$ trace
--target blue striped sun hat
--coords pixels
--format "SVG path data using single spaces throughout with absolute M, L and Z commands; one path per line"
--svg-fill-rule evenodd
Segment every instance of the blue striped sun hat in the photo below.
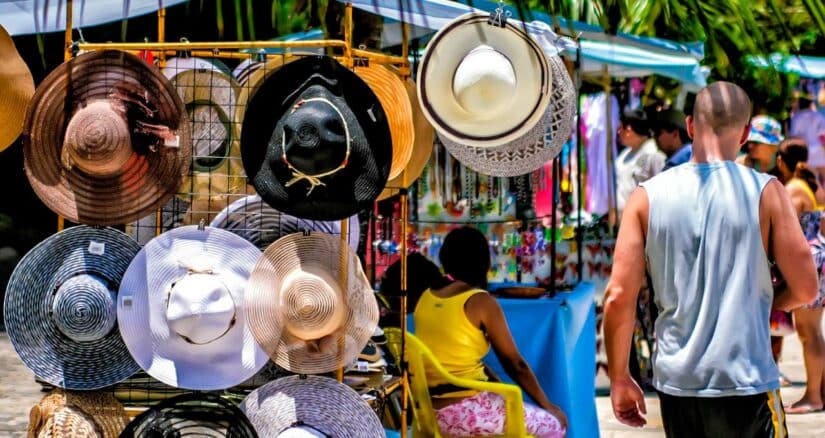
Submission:
M 6 329 L 14 348 L 24 363 L 41 379 L 55 386 L 75 390 L 91 390 L 105 387 L 121 382 L 139 370 L 117 329 L 116 312 L 117 292 L 122 278 L 129 264 L 140 249 L 138 244 L 127 235 L 112 228 L 96 228 L 85 226 L 76 226 L 52 235 L 37 245 L 24 256 L 15 269 L 7 286 L 4 309 Z

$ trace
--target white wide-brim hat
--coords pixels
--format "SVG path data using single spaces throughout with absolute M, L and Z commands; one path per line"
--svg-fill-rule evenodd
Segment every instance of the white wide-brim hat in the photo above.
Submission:
M 316 232 L 306 234 L 296 233 L 282 237 L 266 249 L 251 275 L 247 292 L 247 317 L 258 342 L 280 367 L 299 374 L 320 374 L 334 371 L 353 363 L 372 335 L 378 323 L 379 311 L 374 292 L 362 269 L 359 258 L 347 245 L 343 245 L 344 256 L 340 237 Z M 340 275 L 342 259 L 346 261 L 346 284 L 342 284 Z
M 249 276 L 261 253 L 253 244 L 230 232 L 209 227 L 183 226 L 166 232 L 148 242 L 129 266 L 121 284 L 117 310 L 121 335 L 135 360 L 151 376 L 168 385 L 188 389 L 211 390 L 228 388 L 239 384 L 256 374 L 268 362 L 268 357 L 255 341 L 247 322 L 244 296 Z
M 377 415 L 368 404 L 355 391 L 344 384 L 330 378 L 317 376 L 291 376 L 281 378 L 260 387 L 249 394 L 241 403 L 240 407 L 261 437 L 344 437 L 377 438 L 386 436 L 383 427 Z
M 475 147 L 453 141 L 448 137 L 439 133 L 439 138 L 451 155 L 463 164 L 481 174 L 500 177 L 513 177 L 533 172 L 558 155 L 569 138 L 573 127 L 576 113 L 576 91 L 562 59 L 557 56 L 547 57 L 552 71 L 552 98 L 543 118 L 530 130 L 520 138 L 499 146 L 484 148 Z
M 458 17 L 439 31 L 428 44 L 420 65 L 417 78 L 419 98 L 423 112 L 439 134 L 461 144 L 478 147 L 498 146 L 520 138 L 531 129 L 543 118 L 551 96 L 551 69 L 541 47 L 515 23 L 505 21 L 503 27 L 488 23 L 489 15 L 479 13 L 470 13 Z

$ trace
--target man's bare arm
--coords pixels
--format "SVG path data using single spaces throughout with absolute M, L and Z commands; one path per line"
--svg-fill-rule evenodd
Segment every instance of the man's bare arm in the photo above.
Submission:
M 645 270 L 645 239 L 648 211 L 648 199 L 644 188 L 637 188 L 630 196 L 623 215 L 617 239 L 611 276 L 605 292 L 604 327 L 609 368 L 611 380 L 629 376 L 629 357 L 632 334 L 635 324 L 635 317 L 637 298 L 643 281 Z
M 771 180 L 763 191 L 760 202 L 760 217 L 769 221 L 768 240 L 768 247 L 773 255 L 777 266 L 787 285 L 787 290 L 774 298 L 774 309 L 789 311 L 813 301 L 817 294 L 818 284 L 817 273 L 809 247 L 802 232 L 794 206 L 785 188 L 777 180 Z

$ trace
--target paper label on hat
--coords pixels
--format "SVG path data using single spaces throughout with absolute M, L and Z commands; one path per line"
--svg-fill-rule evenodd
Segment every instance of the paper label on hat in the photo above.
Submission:
M 174 138 L 167 138 L 164 143 L 164 146 L 168 147 L 177 148 L 179 147 L 180 140 L 180 136 L 175 134 Z
M 356 370 L 359 372 L 366 372 L 370 371 L 369 368 L 369 363 L 364 361 L 357 361 L 356 366 Z
M 105 251 L 105 243 L 101 242 L 90 241 L 88 249 L 88 252 L 92 254 L 101 256 L 104 255 Z
M 121 296 L 121 307 L 125 310 L 131 310 L 132 306 L 132 297 L 130 296 Z

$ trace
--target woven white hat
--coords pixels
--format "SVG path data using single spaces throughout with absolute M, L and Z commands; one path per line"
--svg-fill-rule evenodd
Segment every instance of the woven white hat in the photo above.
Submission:
M 224 389 L 241 383 L 255 374 L 267 363 L 268 357 L 257 344 L 247 324 L 244 293 L 250 273 L 261 253 L 252 243 L 228 231 L 207 227 L 201 230 L 196 226 L 184 226 L 164 233 L 148 242 L 129 266 L 121 284 L 117 310 L 121 335 L 135 360 L 148 374 L 164 383 L 181 388 L 204 390 Z
M 262 437 L 294 438 L 337 437 L 378 438 L 386 435 L 377 415 L 367 403 L 351 388 L 330 378 L 317 376 L 289 376 L 271 382 L 255 390 L 245 398 L 240 407 Z
M 569 138 L 574 122 L 576 107 L 576 90 L 562 60 L 559 56 L 547 57 L 552 71 L 552 98 L 543 118 L 534 127 L 521 137 L 502 145 L 488 148 L 479 148 L 455 142 L 445 135 L 439 134 L 439 138 L 452 156 L 468 167 L 482 174 L 501 177 L 513 177 L 533 172 L 557 156 Z
M 541 120 L 550 101 L 551 89 L 551 72 L 547 59 L 539 45 L 515 23 L 507 22 L 502 26 L 488 23 L 489 15 L 477 13 L 469 13 L 456 18 L 437 33 L 429 43 L 420 64 L 418 75 L 418 93 L 422 109 L 425 115 L 439 133 L 458 143 L 478 147 L 498 146 L 520 138 Z
M 250 283 L 246 294 L 248 319 L 255 337 L 264 350 L 273 358 L 276 364 L 292 372 L 303 374 L 317 374 L 330 372 L 354 362 L 377 326 L 379 314 L 376 298 L 357 256 L 348 246 L 344 247 L 347 270 L 347 285 L 342 285 L 339 280 L 341 261 L 341 239 L 337 236 L 314 232 L 307 235 L 296 233 L 282 237 L 265 250 L 250 278 Z

